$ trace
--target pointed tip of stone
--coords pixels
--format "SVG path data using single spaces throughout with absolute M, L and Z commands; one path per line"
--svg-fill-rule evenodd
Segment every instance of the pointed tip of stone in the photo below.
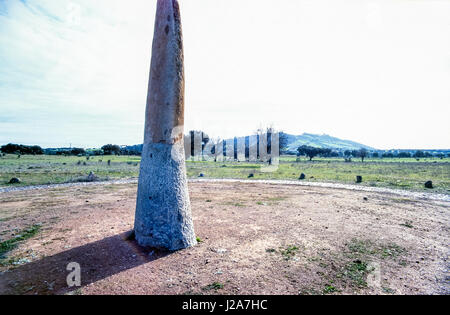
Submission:
M 158 0 L 157 9 L 157 13 L 164 13 L 167 10 L 173 11 L 176 15 L 179 11 L 179 4 L 177 0 Z M 159 14 L 158 15 L 159 18 Z
M 177 0 L 158 0 L 155 24 L 155 34 L 154 34 L 156 41 L 160 41 L 173 40 L 182 48 L 182 40 L 181 19 L 180 14 L 179 5 Z
M 182 31 L 180 14 L 177 0 L 158 0 L 157 14 L 155 24 L 152 52 L 152 57 L 147 105 L 148 107 L 146 129 L 151 130 L 146 137 L 145 142 L 173 144 L 177 139 L 181 139 L 183 132 L 182 127 L 177 134 L 173 134 L 174 129 L 184 126 L 184 60 Z

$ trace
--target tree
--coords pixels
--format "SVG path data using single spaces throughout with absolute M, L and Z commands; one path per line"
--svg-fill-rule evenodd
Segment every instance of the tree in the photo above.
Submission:
M 85 155 L 86 153 L 86 151 L 82 148 L 72 148 L 70 152 L 71 155 Z
M 4 153 L 10 154 L 19 153 L 20 151 L 20 145 L 10 143 L 1 147 L 1 151 Z
M 280 155 L 283 151 L 283 153 L 287 150 L 288 142 L 289 139 L 287 134 L 283 132 L 279 132 L 279 139 Z
M 351 156 L 353 156 L 355 158 L 359 157 L 359 150 L 352 150 L 351 152 Z
M 332 154 L 332 149 L 328 148 L 322 148 L 320 154 L 323 157 L 330 157 Z
M 0 149 L 1 152 L 9 154 L 21 154 L 26 155 L 24 154 L 40 155 L 44 154 L 44 153 L 43 149 L 39 146 L 36 145 L 32 146 L 22 145 L 9 143 L 9 144 L 2 146 Z
M 323 152 L 323 149 L 315 147 L 305 145 L 301 145 L 297 150 L 298 152 L 298 156 L 305 155 L 309 157 L 309 158 L 311 162 L 313 158 L 319 155 Z
M 397 155 L 399 159 L 400 158 L 410 158 L 411 156 L 412 155 L 408 152 L 401 152 Z
M 42 155 L 44 154 L 44 150 L 39 146 L 35 145 L 30 147 L 31 153 L 31 154 Z
M 339 157 L 339 153 L 335 151 L 332 151 L 329 155 L 329 157 Z
M 425 157 L 425 153 L 423 151 L 419 150 L 418 150 L 414 153 L 413 157 L 417 158 L 421 158 Z
M 364 159 L 367 157 L 368 153 L 366 149 L 365 148 L 361 148 L 358 153 L 359 157 L 360 157 L 362 162 L 364 162 Z
M 109 155 L 118 154 L 121 152 L 120 146 L 111 144 L 107 144 L 107 145 L 102 146 L 101 150 L 102 149 L 105 155 Z

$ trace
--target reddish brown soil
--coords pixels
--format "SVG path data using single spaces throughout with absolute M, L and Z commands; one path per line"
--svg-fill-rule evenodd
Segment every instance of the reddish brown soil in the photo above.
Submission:
M 42 225 L 41 232 L 8 253 L 8 257 L 19 264 L 5 263 L 0 269 L 0 294 L 276 294 L 426 294 L 449 293 L 448 273 L 449 215 L 448 203 L 400 198 L 394 195 L 324 188 L 248 183 L 190 183 L 192 207 L 196 232 L 202 242 L 196 247 L 174 253 L 170 253 L 141 248 L 125 237 L 133 226 L 136 190 L 136 185 L 105 185 L 16 192 L 0 194 L 0 240 L 5 241 L 26 228 L 38 223 Z M 71 262 L 78 262 L 81 266 L 82 288 L 68 288 L 66 282 L 66 265 Z M 221 284 L 214 289 L 212 283 Z

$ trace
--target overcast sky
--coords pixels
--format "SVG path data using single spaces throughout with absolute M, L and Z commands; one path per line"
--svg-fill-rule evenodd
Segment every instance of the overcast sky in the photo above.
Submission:
M 311 133 L 326 134 L 363 143 L 380 149 L 401 148 L 450 148 L 450 0 L 388 0 L 384 1 L 344 0 L 180 0 L 184 35 L 186 79 L 186 129 L 201 129 L 213 136 L 229 137 L 246 135 L 267 124 L 293 134 Z M 0 144 L 11 142 L 41 145 L 45 147 L 64 146 L 98 147 L 106 143 L 137 144 L 143 141 L 144 117 L 156 0 L 0 0 Z

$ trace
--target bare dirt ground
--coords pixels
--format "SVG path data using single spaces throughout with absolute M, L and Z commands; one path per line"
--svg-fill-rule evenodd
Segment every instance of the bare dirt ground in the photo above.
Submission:
M 8 253 L 8 261 L 0 267 L 0 294 L 440 294 L 450 294 L 449 271 L 449 203 L 441 200 L 423 200 L 386 193 L 302 186 L 230 182 L 190 182 L 191 201 L 196 232 L 201 241 L 196 247 L 173 253 L 140 247 L 126 237 L 133 226 L 136 190 L 136 184 L 75 186 L 23 191 L 11 191 L 0 194 L 0 241 L 7 241 L 31 226 L 41 225 L 39 233 Z M 81 288 L 68 288 L 66 278 L 69 273 L 65 268 L 71 261 L 81 264 Z

